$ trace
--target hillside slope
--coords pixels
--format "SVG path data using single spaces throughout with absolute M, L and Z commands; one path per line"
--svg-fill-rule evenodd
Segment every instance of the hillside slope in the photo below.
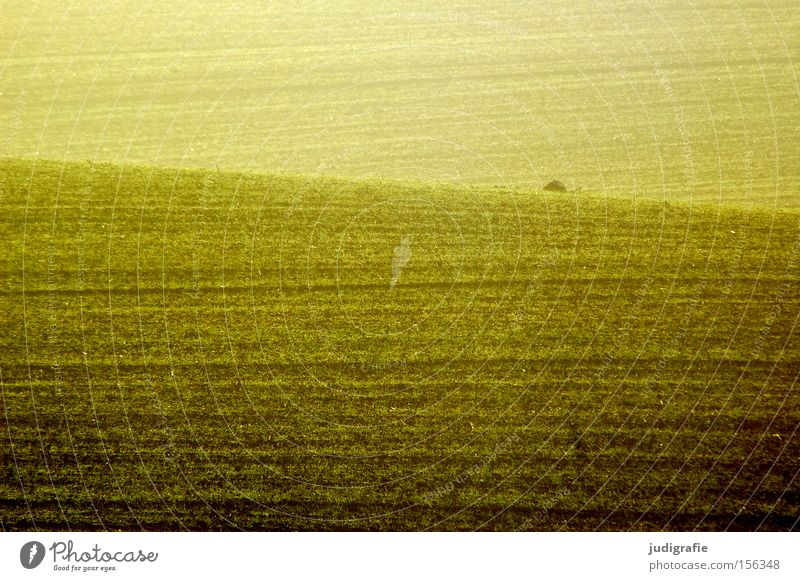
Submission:
M 138 0 L 53 2 L 14 1 L 0 4 L 4 35 L 0 36 L 0 155 L 246 169 L 269 168 L 279 171 L 538 187 L 557 177 L 569 186 L 613 195 L 749 203 L 771 207 L 800 207 L 800 87 L 797 70 L 800 17 L 796 0 L 741 3 L 681 0 L 633 5 L 627 1 L 416 0 L 395 6 L 362 0 L 226 3 L 166 2 L 151 7 Z
M 785 530 L 797 527 L 800 402 L 798 395 L 800 218 L 798 212 L 677 204 L 505 189 L 5 159 L 0 162 L 2 259 L 0 374 L 3 467 L 0 502 L 3 529 L 246 530 L 410 529 L 463 530 L 683 530 L 702 529 Z

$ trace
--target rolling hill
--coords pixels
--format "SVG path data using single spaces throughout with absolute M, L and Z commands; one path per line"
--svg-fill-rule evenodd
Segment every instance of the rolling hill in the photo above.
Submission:
M 3 530 L 788 530 L 797 528 L 800 404 L 799 390 L 800 214 L 796 211 L 470 185 L 6 158 L 0 161 L 2 260 L 0 383 L 4 478 L 0 482 L 0 512 Z

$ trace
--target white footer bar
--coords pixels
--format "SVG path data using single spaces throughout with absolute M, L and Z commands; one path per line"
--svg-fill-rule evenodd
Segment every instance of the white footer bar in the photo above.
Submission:
M 800 579 L 800 536 L 784 533 L 4 533 L 0 535 L 0 577 L 7 579 L 181 579 L 188 575 L 236 580 L 249 578 L 346 580 L 471 579 L 514 579 L 589 578 L 638 579 Z

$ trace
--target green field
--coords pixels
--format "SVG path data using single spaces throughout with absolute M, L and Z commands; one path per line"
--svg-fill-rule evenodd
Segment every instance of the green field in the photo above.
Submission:
M 372 1 L 194 2 L 11 1 L 0 3 L 0 517 L 0 530 L 798 530 L 800 526 L 800 332 L 800 83 L 800 12 L 793 1 L 510 2 L 413 0 L 396 7 Z M 568 192 L 543 192 L 550 179 L 564 180 Z
M 5 529 L 403 529 L 488 530 L 703 529 L 785 530 L 797 526 L 800 400 L 798 393 L 800 213 L 643 201 L 498 188 L 329 179 L 156 168 L 6 160 L 2 164 L 3 244 L 2 410 L 6 475 L 0 493 Z M 391 288 L 393 256 L 403 237 L 411 240 L 411 255 Z

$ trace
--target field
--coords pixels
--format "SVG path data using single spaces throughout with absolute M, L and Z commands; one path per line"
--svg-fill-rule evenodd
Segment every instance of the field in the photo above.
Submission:
M 6 474 L 1 496 L 4 528 L 139 529 L 532 529 L 788 529 L 796 526 L 798 499 L 798 288 L 799 214 L 575 195 L 476 187 L 229 173 L 225 172 L 6 160 L 2 165 L 4 242 L 3 353 L 2 384 Z M 410 241 L 410 257 L 391 268 L 404 238 Z
M 239 3 L 46 1 L 34 4 L 13 0 L 0 9 L 0 530 L 525 530 L 798 530 L 800 526 L 800 333 L 800 89 L 794 64 L 800 56 L 800 13 L 793 2 L 438 2 L 422 0 L 391 9 L 374 2 Z M 564 180 L 567 192 L 542 191 L 550 179 Z
M 800 207 L 800 89 L 795 64 L 800 58 L 800 15 L 793 0 L 769 2 L 613 2 L 411 1 L 398 8 L 370 1 L 257 3 L 191 2 L 92 1 L 30 3 L 16 0 L 2 4 L 0 119 L 0 154 L 58 159 L 120 161 L 167 165 L 535 187 L 559 177 L 571 188 L 616 195 L 764 204 L 770 207 Z

